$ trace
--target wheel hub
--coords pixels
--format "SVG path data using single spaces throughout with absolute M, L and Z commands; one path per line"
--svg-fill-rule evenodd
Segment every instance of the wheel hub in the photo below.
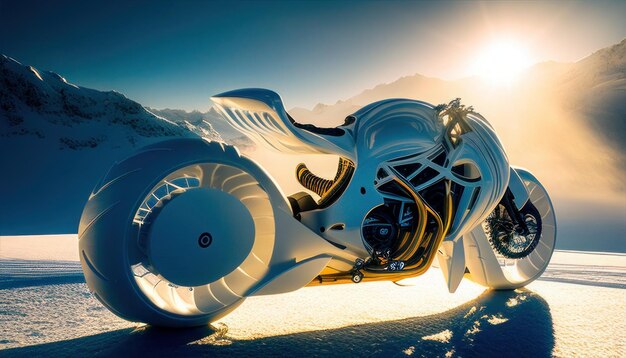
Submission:
M 524 230 L 521 225 L 515 224 L 502 205 L 494 210 L 486 220 L 485 223 L 486 232 L 491 244 L 497 252 L 507 258 L 518 259 L 528 256 L 535 248 L 541 236 L 541 220 L 536 208 L 529 202 L 521 211 L 524 215 L 524 221 L 528 230 Z
M 198 240 L 199 247 L 206 248 L 212 243 L 212 237 L 210 233 L 206 233 L 206 232 L 202 234 L 201 234 Z
M 173 284 L 190 287 L 204 285 L 217 280 L 236 269 L 247 257 L 253 246 L 255 234 L 254 222 L 247 208 L 235 197 L 219 190 L 208 188 L 192 188 L 166 202 L 153 220 L 148 237 L 148 251 L 150 263 L 162 276 Z

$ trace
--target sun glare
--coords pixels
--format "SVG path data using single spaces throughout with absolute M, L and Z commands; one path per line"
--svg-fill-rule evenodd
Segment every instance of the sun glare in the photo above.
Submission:
M 490 83 L 497 85 L 508 85 L 518 79 L 523 70 L 532 64 L 529 52 L 525 47 L 514 41 L 509 40 L 505 40 L 492 43 L 480 50 L 473 62 L 471 72 L 483 78 Z

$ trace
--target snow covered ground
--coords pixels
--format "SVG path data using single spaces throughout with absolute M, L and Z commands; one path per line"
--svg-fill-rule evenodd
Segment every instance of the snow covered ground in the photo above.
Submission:
M 160 354 L 228 356 L 233 354 L 252 355 L 402 356 L 480 356 L 491 355 L 623 357 L 626 353 L 626 254 L 557 251 L 544 276 L 526 288 L 513 291 L 491 291 L 465 280 L 455 294 L 449 294 L 439 271 L 433 268 L 424 275 L 410 281 L 413 286 L 403 287 L 384 282 L 306 288 L 288 294 L 250 298 L 231 314 L 209 327 L 180 330 L 163 330 L 125 321 L 114 316 L 92 297 L 84 283 L 76 247 L 76 235 L 0 237 L 0 356 L 61 354 L 72 355 Z

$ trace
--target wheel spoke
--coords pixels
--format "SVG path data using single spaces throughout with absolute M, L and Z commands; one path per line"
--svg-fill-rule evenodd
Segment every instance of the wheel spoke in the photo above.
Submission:
M 484 229 L 492 246 L 496 252 L 506 258 L 513 259 L 519 259 L 528 256 L 535 248 L 540 238 L 540 228 L 541 218 L 536 208 L 531 202 L 519 211 L 523 214 L 528 233 L 524 235 L 519 232 L 520 228 L 511 218 L 502 205 L 498 205 L 485 221 Z

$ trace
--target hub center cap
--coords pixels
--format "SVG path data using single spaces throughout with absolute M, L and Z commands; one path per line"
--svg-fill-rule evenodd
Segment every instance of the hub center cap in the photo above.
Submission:
M 198 240 L 198 244 L 199 244 L 201 248 L 205 248 L 209 247 L 212 242 L 212 237 L 210 233 L 206 233 L 201 234 Z

